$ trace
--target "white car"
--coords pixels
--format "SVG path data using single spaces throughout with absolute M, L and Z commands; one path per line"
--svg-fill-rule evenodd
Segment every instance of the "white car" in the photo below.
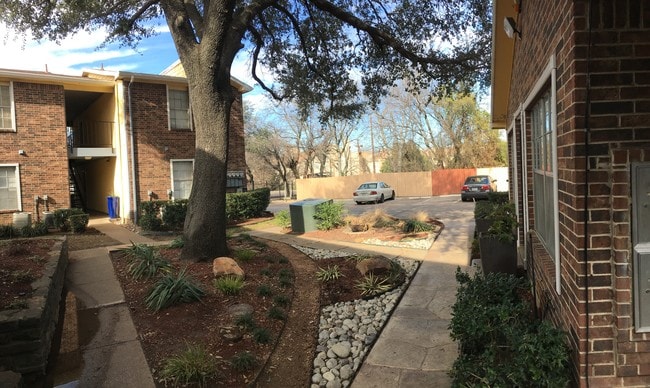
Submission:
M 380 203 L 387 199 L 395 199 L 395 191 L 387 184 L 384 182 L 378 181 L 376 182 L 366 182 L 360 185 L 357 190 L 354 191 L 353 196 L 353 200 L 358 204 L 365 202 L 369 202 Z

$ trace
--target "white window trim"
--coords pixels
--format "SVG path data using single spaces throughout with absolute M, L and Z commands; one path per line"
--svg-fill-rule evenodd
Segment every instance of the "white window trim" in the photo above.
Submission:
M 17 209 L 4 209 L 0 211 L 5 212 L 9 212 L 13 210 L 18 210 L 16 211 L 23 212 L 22 203 L 21 183 L 20 178 L 20 167 L 18 163 L 4 163 L 0 165 L 0 167 L 15 167 L 16 180 L 17 190 Z
M 12 123 L 12 127 L 11 129 L 5 128 L 0 128 L 0 132 L 16 132 L 17 130 L 16 122 L 15 105 L 14 94 L 13 81 L 8 81 L 10 82 L 0 82 L 0 86 L 1 85 L 9 86 L 10 104 L 10 112 Z
M 552 142 L 551 146 L 552 150 L 552 160 L 553 164 L 552 168 L 553 180 L 553 211 L 555 240 L 554 244 L 556 293 L 561 294 L 561 281 L 560 276 L 561 272 L 560 259 L 559 213 L 558 188 L 558 173 L 557 150 L 557 106 L 556 83 L 556 60 L 555 55 L 552 55 L 545 69 L 526 99 L 523 105 L 528 110 L 541 91 L 550 80 L 551 98 L 551 110 Z M 525 113 L 523 117 L 525 120 Z
M 166 85 L 167 112 L 168 122 L 168 130 L 184 130 L 184 128 L 172 128 L 171 121 L 171 112 L 169 96 L 170 95 L 169 91 L 171 90 L 180 91 L 184 91 L 188 93 L 188 104 L 189 126 L 189 130 L 193 131 L 193 125 L 192 114 L 191 103 L 189 99 L 189 90 L 184 88 L 176 87 L 171 87 L 168 85 Z
M 176 162 L 192 162 L 192 168 L 194 168 L 194 159 L 170 159 L 169 166 L 170 164 L 170 179 L 171 177 L 170 186 L 172 194 L 172 200 L 175 200 L 174 194 L 174 176 L 173 163 Z

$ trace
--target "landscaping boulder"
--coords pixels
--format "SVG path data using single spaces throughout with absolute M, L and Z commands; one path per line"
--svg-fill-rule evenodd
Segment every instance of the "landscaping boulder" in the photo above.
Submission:
M 385 275 L 389 273 L 391 269 L 391 261 L 384 257 L 379 256 L 375 257 L 367 258 L 362 260 L 357 263 L 356 267 L 363 276 L 365 276 L 371 273 L 374 275 Z
M 219 257 L 213 260 L 213 274 L 217 277 L 229 275 L 233 275 L 238 276 L 242 278 L 244 277 L 244 271 L 237 263 L 234 259 L 227 257 Z

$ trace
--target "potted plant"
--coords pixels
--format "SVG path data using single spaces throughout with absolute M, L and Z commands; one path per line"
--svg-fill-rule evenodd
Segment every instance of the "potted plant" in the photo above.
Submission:
M 474 210 L 475 228 L 476 233 L 480 234 L 481 233 L 486 232 L 491 225 L 493 221 L 493 217 L 490 216 L 493 212 L 496 205 L 492 202 L 488 201 L 484 201 L 480 202 L 476 202 Z
M 491 215 L 492 223 L 488 229 L 479 235 L 479 242 L 482 266 L 485 273 L 504 273 L 515 274 L 517 270 L 517 251 L 515 241 L 515 236 L 517 224 L 514 205 L 509 203 L 495 205 Z

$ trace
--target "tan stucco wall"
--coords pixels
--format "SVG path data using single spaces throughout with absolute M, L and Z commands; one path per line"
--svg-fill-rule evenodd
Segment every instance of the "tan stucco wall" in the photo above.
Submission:
M 425 197 L 437 195 L 460 194 L 460 189 L 466 176 L 477 174 L 477 169 L 463 169 L 461 170 L 441 170 L 421 172 L 395 173 L 363 174 L 354 176 L 300 179 L 296 181 L 297 199 L 314 198 L 347 199 L 352 198 L 353 191 L 363 182 L 376 180 L 385 182 L 394 188 L 397 197 Z M 479 169 L 483 173 L 489 173 L 500 177 L 507 174 L 507 167 L 502 167 L 495 169 Z M 508 189 L 500 183 L 498 188 L 501 192 Z M 507 179 L 498 180 L 505 185 Z
M 108 213 L 107 204 L 107 196 L 114 195 L 113 181 L 115 174 L 115 158 L 98 158 L 88 162 L 86 173 L 87 193 L 87 208 L 104 213 Z

